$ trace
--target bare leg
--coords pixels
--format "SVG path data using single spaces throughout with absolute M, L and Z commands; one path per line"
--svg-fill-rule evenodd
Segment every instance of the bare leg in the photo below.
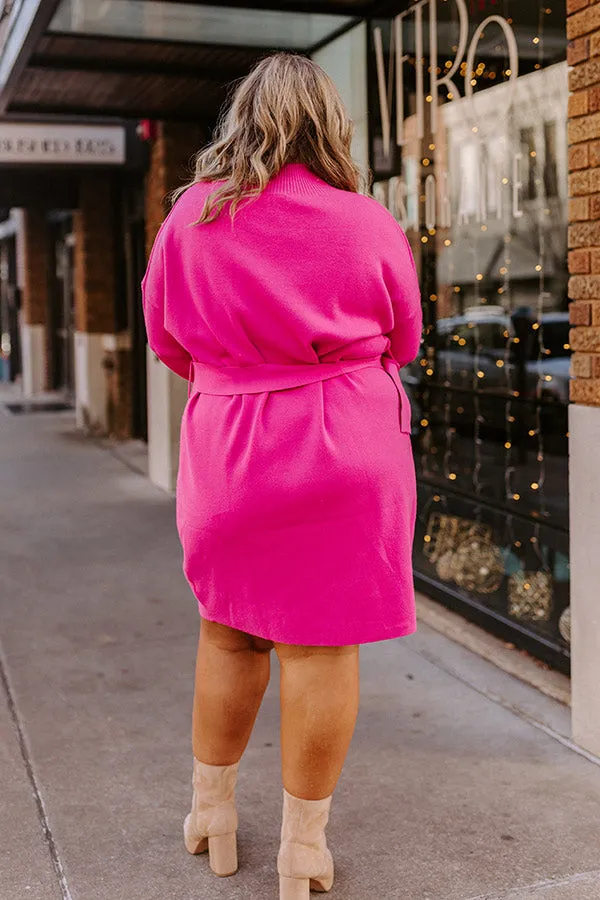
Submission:
M 305 800 L 321 800 L 332 794 L 341 773 L 354 730 L 358 710 L 359 694 L 359 647 L 302 647 L 277 644 L 276 650 L 281 666 L 281 735 L 283 780 L 285 789 L 295 797 Z
M 193 714 L 193 750 L 195 758 L 208 765 L 227 766 L 239 762 L 247 745 L 270 675 L 270 651 L 272 643 L 216 623 L 202 620 L 198 647 Z

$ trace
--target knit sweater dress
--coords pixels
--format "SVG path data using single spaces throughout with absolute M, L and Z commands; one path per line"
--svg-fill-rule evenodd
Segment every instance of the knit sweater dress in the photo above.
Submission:
M 413 259 L 406 237 L 392 216 L 373 199 L 329 186 L 302 164 L 286 165 L 258 198 L 241 206 L 233 222 L 227 211 L 211 224 L 193 225 L 214 185 L 200 183 L 185 191 L 166 219 L 155 241 L 142 287 L 149 346 L 170 369 L 189 381 L 189 397 L 182 419 L 177 495 L 177 525 L 184 553 L 184 570 L 202 617 L 266 639 L 289 644 L 342 646 L 391 639 L 416 630 L 411 555 L 416 509 L 415 475 L 410 442 L 410 408 L 397 371 L 416 357 L 422 329 L 420 295 Z

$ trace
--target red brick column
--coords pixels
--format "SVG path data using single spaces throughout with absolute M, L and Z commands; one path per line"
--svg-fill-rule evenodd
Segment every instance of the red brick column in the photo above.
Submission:
M 187 397 L 187 387 L 184 381 L 167 370 L 152 354 L 148 352 L 148 443 L 150 480 L 162 488 L 170 491 L 175 488 L 177 474 L 179 423 Z M 149 254 L 156 235 L 169 209 L 168 193 L 192 178 L 193 158 L 201 147 L 205 136 L 200 128 L 182 124 L 161 123 L 151 149 L 150 164 L 146 182 L 145 208 L 146 222 L 146 250 Z
M 131 342 L 129 332 L 116 334 L 115 304 L 118 290 L 115 227 L 117 197 L 114 181 L 110 175 L 97 173 L 83 176 L 80 183 L 79 208 L 74 215 L 73 225 L 75 237 L 75 272 L 76 382 L 78 421 L 81 426 L 92 431 L 101 431 L 120 438 L 131 436 L 132 414 L 133 375 L 131 361 Z
M 21 333 L 24 369 L 23 374 L 25 388 L 27 393 L 35 393 L 45 390 L 49 387 L 49 371 L 48 367 L 49 355 L 49 335 L 48 330 L 50 297 L 49 288 L 49 238 L 45 211 L 40 209 L 26 209 L 23 214 L 23 230 L 22 234 L 23 248 L 24 279 L 21 317 L 22 333 Z M 40 327 L 44 327 L 45 333 L 40 336 L 39 331 Z
M 24 284 L 22 299 L 23 322 L 30 325 L 46 325 L 48 320 L 49 290 L 48 275 L 49 259 L 46 215 L 43 210 L 25 210 L 23 222 L 24 227 L 23 234 Z
M 574 352 L 572 364 L 571 401 L 581 404 L 600 406 L 600 0 L 567 0 L 568 64 L 573 67 L 570 73 L 569 122 L 568 129 L 569 149 L 569 297 L 574 301 L 570 306 L 572 330 L 571 343 Z
M 98 334 L 115 333 L 115 258 L 114 215 L 112 181 L 108 175 L 86 175 L 80 181 L 79 208 L 73 215 L 73 227 L 75 238 L 75 326 L 77 331 Z
M 600 0 L 567 0 L 568 61 L 571 67 L 569 109 L 569 187 L 570 201 L 569 250 L 571 339 L 574 352 L 572 361 L 571 402 L 569 413 L 569 453 L 571 656 L 572 690 L 572 727 L 574 741 L 595 755 L 600 755 L 600 707 L 598 703 L 598 685 L 600 681 L 600 617 L 598 613 L 598 585 L 600 581 L 600 558 L 597 552 L 598 517 L 598 497 L 600 493 L 600 470 L 595 455 L 600 444 Z
M 157 137 L 151 148 L 150 164 L 146 182 L 146 248 L 148 255 L 157 233 L 169 209 L 168 193 L 192 178 L 193 171 L 193 157 L 201 148 L 206 139 L 205 131 L 200 127 L 179 123 L 159 123 Z

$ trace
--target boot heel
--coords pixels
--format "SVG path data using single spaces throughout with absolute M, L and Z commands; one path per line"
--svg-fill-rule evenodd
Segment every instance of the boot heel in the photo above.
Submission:
M 328 877 L 320 879 L 310 879 L 310 890 L 315 892 L 326 893 L 330 891 L 333 885 L 333 876 Z
M 238 868 L 236 832 L 218 836 L 209 837 L 208 841 L 209 857 L 210 867 L 215 874 L 221 877 L 226 877 L 234 874 Z
M 184 839 L 186 848 L 190 854 L 196 855 L 204 852 L 208 850 L 208 838 L 195 835 L 191 826 L 191 815 L 188 815 L 185 820 L 184 825 Z
M 280 900 L 309 900 L 310 894 L 310 882 L 308 878 L 292 878 L 284 876 L 280 876 Z

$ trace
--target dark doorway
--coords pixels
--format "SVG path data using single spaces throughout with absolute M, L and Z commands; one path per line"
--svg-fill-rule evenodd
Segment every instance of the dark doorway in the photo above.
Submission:
M 0 245 L 0 381 L 14 381 L 21 373 L 21 351 L 18 318 L 20 298 L 17 282 L 16 267 L 16 244 L 15 235 L 10 235 Z
M 146 265 L 145 241 L 144 192 L 142 181 L 124 190 L 124 217 L 128 320 L 131 334 L 132 374 L 132 436 L 147 441 L 147 387 L 146 354 L 147 339 L 142 307 L 141 284 Z
M 72 216 L 70 212 L 53 213 L 50 225 L 52 236 L 53 265 L 50 275 L 50 291 L 51 309 L 49 342 L 52 382 L 53 389 L 60 391 L 68 402 L 74 403 L 75 393 L 74 358 L 74 236 L 72 230 Z

